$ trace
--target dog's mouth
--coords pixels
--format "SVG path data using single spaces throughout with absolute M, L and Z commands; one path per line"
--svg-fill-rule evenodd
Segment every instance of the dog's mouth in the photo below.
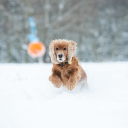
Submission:
M 56 59 L 60 62 L 62 62 L 66 59 L 62 58 L 58 58 Z
M 60 58 L 58 61 L 61 62 L 65 61 L 64 60 Z

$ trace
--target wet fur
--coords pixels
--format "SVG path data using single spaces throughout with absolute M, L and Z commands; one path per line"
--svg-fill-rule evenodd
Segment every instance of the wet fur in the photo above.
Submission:
M 50 54 L 53 65 L 52 71 L 52 75 L 49 77 L 49 81 L 51 81 L 54 86 L 58 88 L 62 86 L 68 87 L 66 88 L 69 90 L 73 90 L 77 84 L 77 83 L 81 81 L 85 81 L 85 84 L 87 80 L 87 76 L 85 72 L 82 68 L 78 63 L 78 61 L 74 54 L 74 53 L 76 49 L 76 43 L 72 41 L 68 40 L 55 40 L 51 42 L 49 46 L 49 49 L 53 51 L 51 52 L 50 50 Z M 60 61 L 59 63 L 56 58 L 57 58 L 57 55 L 59 51 L 56 50 L 56 46 L 57 47 L 59 48 L 61 52 L 63 52 L 65 57 L 65 61 L 63 62 L 72 61 L 72 64 L 68 64 L 67 62 L 64 66 L 62 66 Z M 63 49 L 66 48 L 66 49 L 64 52 Z M 69 59 L 70 57 L 70 61 Z M 52 55 L 53 54 L 55 55 Z

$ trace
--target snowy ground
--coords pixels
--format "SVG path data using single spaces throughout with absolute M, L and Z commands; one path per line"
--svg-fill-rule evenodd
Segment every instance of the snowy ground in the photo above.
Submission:
M 48 80 L 48 78 L 51 73 L 52 64 L 0 64 L 0 128 L 128 128 L 128 62 L 122 63 L 118 62 L 116 63 L 82 63 L 81 65 L 85 70 L 88 76 L 88 80 L 89 88 L 84 88 L 76 87 L 73 91 L 69 91 L 64 88 L 59 88 L 61 89 L 54 88 L 52 84 Z

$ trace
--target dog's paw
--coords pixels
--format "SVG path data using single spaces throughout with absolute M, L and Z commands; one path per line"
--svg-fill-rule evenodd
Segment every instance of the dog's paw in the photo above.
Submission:
M 51 81 L 54 86 L 54 87 L 59 88 L 60 88 L 62 83 L 60 79 L 56 76 L 55 77 L 51 76 L 49 77 L 49 81 Z
M 49 76 L 49 81 L 52 81 L 52 76 Z
M 77 80 L 80 80 L 81 79 L 81 75 L 78 75 L 77 78 Z
M 76 87 L 76 83 L 75 82 L 71 83 L 69 82 L 67 86 L 66 86 L 68 90 L 72 90 L 71 91 Z
M 52 81 L 52 84 L 55 86 L 53 87 L 60 88 L 62 84 L 60 80 L 59 79 L 56 81 Z
M 57 84 L 56 85 L 54 84 L 53 83 L 54 87 L 59 88 L 61 87 L 61 83 Z

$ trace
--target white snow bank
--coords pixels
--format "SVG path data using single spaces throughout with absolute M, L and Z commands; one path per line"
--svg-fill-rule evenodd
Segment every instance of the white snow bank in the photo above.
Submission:
M 126 62 L 122 63 L 118 62 L 118 63 L 81 63 L 87 74 L 89 87 L 81 89 L 80 87 L 76 87 L 73 91 L 69 91 L 64 88 L 56 89 L 48 80 L 49 75 L 50 77 L 51 72 L 52 64 L 1 64 L 0 67 L 0 128 L 128 128 L 128 63 Z

